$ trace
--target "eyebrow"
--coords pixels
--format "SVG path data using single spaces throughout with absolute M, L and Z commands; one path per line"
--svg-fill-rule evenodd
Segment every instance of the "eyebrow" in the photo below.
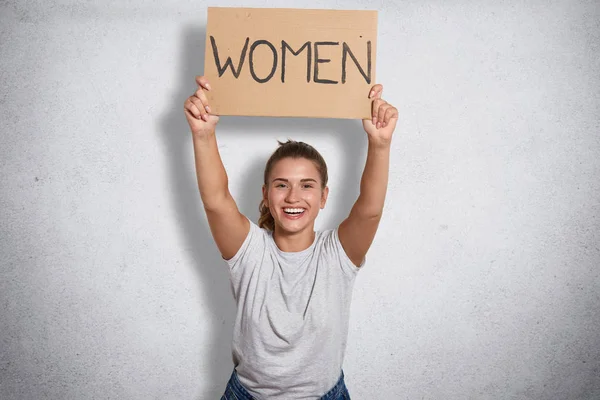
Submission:
M 312 181 L 313 182 L 318 183 L 315 179 L 311 178 L 305 178 L 300 180 L 302 182 Z M 288 181 L 290 180 L 283 178 L 275 178 L 274 177 L 273 182 L 278 181 L 290 182 Z

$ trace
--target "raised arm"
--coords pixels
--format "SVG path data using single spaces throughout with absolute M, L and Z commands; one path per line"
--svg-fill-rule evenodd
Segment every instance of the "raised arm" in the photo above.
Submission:
M 349 215 L 339 226 L 338 235 L 343 248 L 352 262 L 358 266 L 362 263 L 375 236 L 382 214 L 388 183 L 389 164 L 391 141 L 398 117 L 398 110 L 381 98 L 383 85 L 375 85 L 372 89 L 369 97 L 374 99 L 372 105 L 372 120 L 363 120 L 363 126 L 368 136 L 368 145 L 367 158 L 360 185 L 360 194 L 351 210 Z
M 196 92 L 185 101 L 184 107 L 185 115 L 191 130 L 194 150 L 198 186 L 212 235 L 221 254 L 224 259 L 230 259 L 235 255 L 243 243 L 250 229 L 249 221 L 239 210 L 228 189 L 228 178 L 219 153 L 217 143 L 215 129 L 220 117 L 212 114 L 203 90 L 210 90 L 210 86 L 205 77 L 196 77 L 198 88 Z

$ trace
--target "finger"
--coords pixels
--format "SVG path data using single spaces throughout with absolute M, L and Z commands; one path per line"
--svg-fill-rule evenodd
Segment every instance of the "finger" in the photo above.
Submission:
M 369 98 L 381 98 L 383 87 L 381 84 L 377 84 L 372 87 L 370 92 L 369 94 Z
M 193 94 L 200 99 L 206 112 L 210 113 L 211 111 L 210 107 L 208 103 L 208 100 L 205 93 L 203 89 L 200 88 Z
M 196 83 L 201 87 L 206 89 L 207 90 L 211 90 L 211 87 L 206 77 L 202 76 L 196 76 Z
M 392 118 L 397 118 L 398 114 L 398 112 L 396 108 L 392 106 L 389 106 L 385 112 L 382 127 L 386 127 L 389 123 Z
M 385 117 L 385 112 L 392 106 L 386 103 L 380 106 L 378 110 L 378 113 L 377 120 L 378 118 L 377 129 L 382 128 L 384 123 Z
M 196 106 L 200 113 L 201 118 L 205 121 L 208 121 L 208 114 L 202 101 L 196 96 L 191 96 L 190 98 L 193 104 Z
M 186 101 L 184 105 L 184 108 L 186 112 L 190 114 L 197 119 L 201 119 L 201 115 L 200 111 L 197 106 L 196 106 L 192 100 L 192 97 L 189 97 Z
M 190 96 L 190 100 L 194 105 L 198 111 L 199 115 L 198 114 L 199 119 L 201 119 L 205 121 L 208 121 L 208 115 L 204 106 L 204 105 L 200 99 L 194 95 L 195 96 Z
M 376 99 L 374 100 L 373 101 L 373 125 L 377 125 L 377 124 L 381 119 L 383 116 L 383 114 L 379 115 L 381 112 L 381 107 L 385 105 L 386 104 L 385 100 L 380 99 Z
M 377 113 L 381 104 L 381 100 L 377 99 L 376 99 L 371 102 L 371 116 L 373 125 L 375 125 L 377 122 Z

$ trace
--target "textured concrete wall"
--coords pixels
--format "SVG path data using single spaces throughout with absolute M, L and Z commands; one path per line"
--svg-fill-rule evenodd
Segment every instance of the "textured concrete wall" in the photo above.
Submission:
M 417 1 L 221 2 L 75 1 L 0 1 L 0 217 L 0 399 L 215 399 L 221 394 L 231 371 L 230 343 L 234 309 L 227 273 L 210 236 L 196 186 L 191 140 L 183 114 L 183 100 L 194 91 L 194 75 L 202 73 L 206 5 L 379 9 L 378 81 L 385 85 L 385 97 L 402 111 L 395 137 L 385 218 L 355 287 L 345 371 L 350 392 L 357 399 L 599 399 L 600 387 L 600 4 L 596 1 Z M 358 121 L 250 118 L 222 118 L 217 135 L 233 192 L 242 211 L 256 221 L 262 169 L 277 140 L 291 137 L 314 144 L 324 155 L 331 170 L 331 198 L 316 227 L 333 227 L 347 214 L 356 196 L 367 140 Z

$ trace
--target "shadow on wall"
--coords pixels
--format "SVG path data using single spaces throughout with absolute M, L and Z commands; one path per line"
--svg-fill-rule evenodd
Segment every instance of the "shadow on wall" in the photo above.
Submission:
M 189 27 L 184 30 L 181 50 L 182 60 L 178 86 L 173 93 L 173 103 L 162 119 L 161 135 L 169 155 L 169 177 L 172 188 L 172 199 L 187 250 L 191 252 L 198 276 L 203 306 L 209 310 L 210 319 L 202 322 L 210 332 L 210 343 L 203 345 L 209 352 L 203 355 L 205 364 L 210 366 L 207 376 L 201 378 L 210 385 L 198 398 L 218 398 L 222 393 L 233 368 L 231 353 L 232 329 L 235 317 L 235 308 L 227 268 L 218 251 L 204 217 L 194 169 L 184 162 L 193 150 L 190 131 L 183 110 L 184 101 L 196 90 L 195 77 L 204 71 L 205 27 Z M 343 158 L 341 180 L 329 197 L 339 199 L 338 206 L 323 226 L 330 228 L 337 226 L 348 214 L 359 192 L 359 186 L 366 153 L 366 136 L 359 121 L 335 119 L 279 118 L 251 117 L 221 117 L 218 126 L 228 135 L 243 137 L 249 135 L 273 138 L 273 152 L 277 147 L 276 137 L 288 137 L 292 139 L 311 143 L 311 139 L 327 134 L 332 134 L 339 144 Z M 258 159 L 249 154 L 247 159 L 249 166 L 242 171 L 230 171 L 225 164 L 228 174 L 243 173 L 244 186 L 240 192 L 244 195 L 236 199 L 239 209 L 253 221 L 258 222 L 258 207 L 261 197 L 261 187 L 266 159 Z

